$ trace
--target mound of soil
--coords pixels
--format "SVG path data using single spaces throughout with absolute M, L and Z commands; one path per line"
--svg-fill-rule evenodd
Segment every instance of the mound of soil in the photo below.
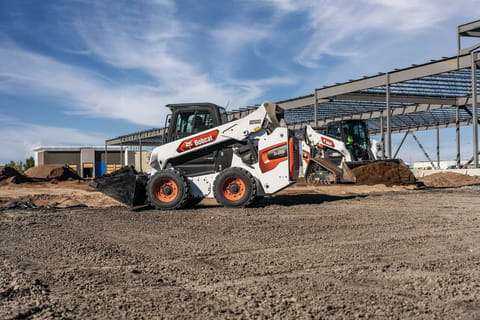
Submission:
M 63 167 L 59 167 L 52 169 L 47 177 L 47 179 L 52 180 L 62 181 L 71 180 L 83 180 L 74 170 L 67 166 L 61 166 Z
M 352 170 L 356 177 L 356 184 L 363 185 L 368 185 L 385 184 L 386 186 L 399 185 L 408 185 L 415 184 L 416 181 L 414 176 L 410 169 L 403 163 L 392 162 L 388 161 L 380 161 L 355 168 Z
M 37 166 L 30 168 L 24 172 L 27 176 L 34 178 L 48 179 L 47 178 L 48 176 L 53 169 L 63 166 L 60 164 L 50 164 L 48 165 L 43 165 Z
M 53 165 L 44 165 L 31 168 L 26 171 L 25 174 L 30 177 L 33 178 L 48 180 L 64 181 L 69 180 L 83 180 L 74 170 L 69 167 L 65 165 L 51 164 Z
M 124 166 L 126 167 L 121 167 L 121 168 L 117 170 L 112 172 L 113 173 L 103 175 L 102 177 L 109 177 L 118 175 L 126 173 L 138 174 L 138 173 L 133 166 Z
M 12 167 L 5 166 L 7 167 L 0 167 L 0 184 L 4 184 L 15 183 L 15 184 L 27 182 L 33 182 L 32 178 L 28 177 L 23 173 Z
M 472 176 L 467 175 L 453 172 L 441 172 L 437 173 L 423 177 L 419 180 L 424 183 L 425 186 L 432 187 L 453 187 L 480 184 L 480 177 Z

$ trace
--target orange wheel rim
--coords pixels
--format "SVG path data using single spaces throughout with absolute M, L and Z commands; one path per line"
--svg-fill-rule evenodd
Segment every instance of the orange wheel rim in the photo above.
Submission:
M 178 187 L 176 183 L 176 182 L 171 179 L 161 179 L 157 184 L 155 190 L 155 194 L 158 200 L 162 201 L 167 203 L 172 201 L 175 200 L 178 194 Z
M 233 177 L 226 179 L 222 186 L 222 188 L 223 196 L 227 199 L 231 201 L 239 200 L 242 199 L 245 194 L 246 190 L 245 183 L 240 178 L 234 177 Z

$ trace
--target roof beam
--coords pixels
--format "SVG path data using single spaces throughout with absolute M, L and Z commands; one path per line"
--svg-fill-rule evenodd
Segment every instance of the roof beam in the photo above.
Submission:
M 390 98 L 391 102 L 402 103 L 411 103 L 420 104 L 424 103 L 429 104 L 455 104 L 457 99 L 448 97 L 422 96 L 393 94 L 392 94 L 391 93 Z M 356 92 L 358 93 L 348 93 L 332 97 L 332 99 L 341 100 L 364 101 L 385 102 L 385 95 L 380 94 L 362 93 Z
M 457 57 L 453 57 L 408 68 L 402 69 L 389 73 L 390 80 L 390 84 L 393 84 L 424 77 L 453 71 L 458 69 L 469 68 L 471 65 L 471 57 L 467 54 L 458 57 L 458 66 L 457 63 Z M 339 95 L 377 87 L 386 85 L 386 74 L 382 74 L 375 76 L 349 82 L 320 89 L 317 89 L 317 95 L 318 99 L 324 99 Z
M 460 33 L 460 35 L 464 36 L 463 32 L 464 33 L 466 33 L 472 31 L 478 31 L 479 28 L 480 30 L 480 20 L 478 20 L 473 22 L 472 22 L 458 26 L 458 33 Z
M 440 124 L 422 125 L 418 126 L 412 126 L 401 128 L 396 128 L 392 129 L 392 133 L 403 133 L 409 131 L 422 131 L 431 130 L 439 128 L 449 128 L 457 126 L 455 122 L 456 121 L 442 124 Z M 470 126 L 472 122 L 470 121 L 472 120 L 467 120 L 459 122 L 459 126 Z M 371 129 L 373 130 L 369 130 L 369 134 L 372 135 L 376 135 L 380 134 L 380 130 L 378 129 Z

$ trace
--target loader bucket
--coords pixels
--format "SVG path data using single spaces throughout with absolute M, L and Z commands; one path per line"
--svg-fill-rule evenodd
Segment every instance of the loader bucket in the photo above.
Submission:
M 131 172 L 102 176 L 94 179 L 89 185 L 108 196 L 128 206 L 133 207 L 144 205 L 146 201 L 146 183 L 147 179 L 146 175 L 142 175 Z

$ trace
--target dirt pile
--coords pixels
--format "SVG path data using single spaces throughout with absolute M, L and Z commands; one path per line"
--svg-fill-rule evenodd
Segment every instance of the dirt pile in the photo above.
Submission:
M 386 186 L 399 185 L 406 185 L 415 184 L 416 181 L 414 176 L 410 169 L 403 163 L 384 161 L 380 161 L 355 168 L 352 170 L 356 177 L 356 184 L 363 185 L 368 185 L 385 184 Z
M 127 173 L 138 174 L 138 173 L 133 166 L 124 166 L 126 167 L 121 167 L 121 168 L 117 170 L 112 172 L 113 173 L 103 175 L 102 177 L 109 177 L 118 175 Z
M 74 170 L 67 166 L 61 166 L 63 167 L 58 167 L 53 169 L 47 177 L 47 179 L 53 179 L 58 181 L 75 180 L 83 180 Z
M 39 178 L 46 179 L 47 177 L 53 169 L 63 166 L 59 164 L 52 164 L 48 165 L 45 165 L 37 166 L 30 168 L 24 172 L 26 175 L 32 178 Z
M 33 179 L 27 176 L 23 173 L 16 169 L 15 168 L 6 166 L 7 167 L 0 167 L 0 184 L 4 184 L 15 183 L 15 184 L 27 182 L 33 182 Z
M 480 177 L 472 176 L 467 175 L 453 172 L 441 172 L 437 173 L 423 177 L 419 180 L 425 184 L 425 186 L 432 187 L 453 187 L 480 184 Z
M 74 170 L 69 167 L 65 165 L 43 165 L 28 169 L 25 173 L 28 177 L 47 180 L 67 181 L 65 180 L 83 180 Z

